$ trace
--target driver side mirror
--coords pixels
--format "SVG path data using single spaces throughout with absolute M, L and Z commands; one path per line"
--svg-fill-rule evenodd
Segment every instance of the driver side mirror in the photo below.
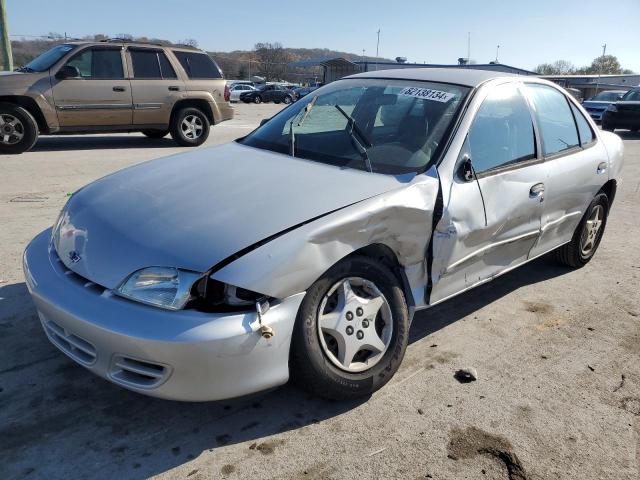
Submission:
M 473 180 L 475 175 L 474 174 L 471 158 L 468 154 L 464 154 L 461 161 L 458 171 L 459 177 L 465 181 L 465 182 L 469 182 Z
M 56 73 L 55 77 L 60 80 L 68 79 L 73 78 L 80 78 L 81 76 L 79 69 L 77 67 L 69 65 L 65 65 Z

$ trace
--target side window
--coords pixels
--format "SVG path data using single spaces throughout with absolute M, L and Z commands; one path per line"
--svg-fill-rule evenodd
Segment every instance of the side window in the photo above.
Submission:
M 196 53 L 177 51 L 173 51 L 173 52 L 186 72 L 190 79 L 211 79 L 222 78 L 222 74 L 215 62 L 207 54 L 201 53 Z
M 571 103 L 570 105 L 574 115 L 578 129 L 580 140 L 581 145 L 586 145 L 594 141 L 595 137 L 593 132 L 587 121 L 577 107 Z
M 130 52 L 133 68 L 133 76 L 137 79 L 157 79 L 161 78 L 160 63 L 159 65 L 157 52 L 153 50 L 131 49 Z
M 81 77 L 87 79 L 124 79 L 124 74 L 121 53 L 120 49 L 89 48 L 83 51 L 78 55 L 74 56 L 67 64 L 76 67 L 80 72 Z
M 536 157 L 535 142 L 535 136 L 530 111 L 524 98 L 514 84 L 506 84 L 493 88 L 483 102 L 478 111 L 469 132 L 469 147 L 474 167 L 477 173 L 485 172 L 490 170 Z
M 568 101 L 562 93 L 550 86 L 539 84 L 527 84 L 535 107 L 535 112 L 542 139 L 542 146 L 544 155 L 552 155 L 570 149 L 579 145 L 579 140 L 575 122 Z
M 163 52 L 158 52 L 158 56 L 160 63 L 162 78 L 167 79 L 176 79 L 177 75 L 173 67 L 169 61 L 165 53 Z

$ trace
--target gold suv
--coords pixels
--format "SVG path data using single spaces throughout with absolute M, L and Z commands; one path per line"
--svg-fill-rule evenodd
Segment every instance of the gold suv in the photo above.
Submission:
M 189 47 L 166 46 L 113 39 L 99 42 L 74 42 L 57 45 L 14 72 L 0 73 L 0 153 L 21 153 L 30 149 L 36 142 L 39 134 L 131 132 L 138 131 L 151 138 L 161 138 L 169 133 L 178 144 L 185 146 L 198 146 L 207 140 L 210 125 L 233 118 L 233 111 L 229 103 L 229 92 L 221 70 L 205 52 Z

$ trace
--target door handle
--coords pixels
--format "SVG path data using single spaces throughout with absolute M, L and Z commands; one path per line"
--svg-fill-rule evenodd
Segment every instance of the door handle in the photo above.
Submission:
M 538 199 L 539 198 L 541 203 L 544 199 L 545 185 L 542 183 L 537 183 L 530 188 L 530 192 L 529 194 L 530 198 L 534 199 Z
M 178 91 L 181 89 L 177 86 L 169 86 L 168 89 L 170 91 Z
M 602 174 L 606 172 L 607 168 L 607 164 L 606 162 L 602 162 L 598 165 L 596 173 L 598 174 Z
M 122 92 L 126 91 L 126 87 L 122 86 L 114 86 L 113 89 L 114 92 Z

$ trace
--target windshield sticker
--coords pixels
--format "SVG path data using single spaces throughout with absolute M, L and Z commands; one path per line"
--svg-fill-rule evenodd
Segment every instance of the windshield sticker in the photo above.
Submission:
M 455 95 L 454 93 L 450 93 L 431 89 L 414 87 L 406 87 L 400 91 L 399 95 L 410 96 L 423 99 L 445 103 L 452 99 Z

